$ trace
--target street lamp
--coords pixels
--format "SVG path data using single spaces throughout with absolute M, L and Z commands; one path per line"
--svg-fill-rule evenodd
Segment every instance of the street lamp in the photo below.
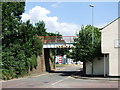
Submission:
M 93 20 L 93 16 L 94 10 L 93 12 L 94 5 L 90 4 L 90 7 L 92 7 L 92 46 L 93 48 L 94 40 L 94 33 Z M 104 56 L 104 78 L 106 75 L 106 65 L 105 58 L 105 54 Z M 93 69 L 92 71 L 93 74 Z M 93 68 L 93 64 L 92 67 Z
M 90 6 L 92 9 L 92 48 L 93 50 L 94 40 L 94 26 L 93 28 L 94 24 L 94 18 L 93 20 L 94 14 L 94 5 L 90 4 Z M 93 60 L 92 62 L 92 76 L 93 74 Z
M 57 52 L 55 47 L 54 45 L 55 50 L 54 61 L 54 70 L 56 68 L 55 63 L 56 65 L 56 52 Z M 55 44 L 57 44 L 57 34 L 59 34 L 59 32 L 57 31 L 55 33 L 56 35 L 55 40 Z
M 94 43 L 94 26 L 93 28 L 94 24 L 94 17 L 93 19 L 94 15 L 94 5 L 90 4 L 90 6 L 92 9 L 92 47 Z

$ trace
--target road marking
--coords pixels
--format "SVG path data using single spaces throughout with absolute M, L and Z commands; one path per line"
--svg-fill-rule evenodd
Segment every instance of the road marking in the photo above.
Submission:
M 58 81 L 52 84 L 53 85 L 54 85 L 63 81 L 71 77 L 69 75 L 68 77 Z

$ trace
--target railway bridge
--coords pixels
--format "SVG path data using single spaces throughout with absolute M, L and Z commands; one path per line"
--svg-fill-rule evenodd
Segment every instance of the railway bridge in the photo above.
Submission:
M 55 64 L 56 56 L 56 50 L 59 49 L 69 49 L 75 46 L 73 46 L 74 40 L 77 36 L 37 36 L 42 39 L 43 45 L 43 53 L 44 59 L 40 61 L 41 65 L 41 69 L 42 67 L 44 70 L 43 66 L 44 68 L 45 66 L 45 71 L 49 71 L 47 72 L 52 71 L 50 70 L 55 67 L 51 67 L 56 65 Z M 55 53 L 54 58 L 54 63 L 51 62 L 50 58 L 51 60 L 50 55 L 50 50 L 51 50 L 55 51 L 54 55 Z M 52 65 L 50 64 L 52 63 Z M 42 71 L 44 71 L 43 69 Z
M 38 37 L 42 38 L 43 42 L 43 48 L 50 48 L 48 49 L 53 48 L 55 48 L 53 49 L 58 48 L 72 48 L 73 47 L 74 39 L 78 36 L 40 36 Z

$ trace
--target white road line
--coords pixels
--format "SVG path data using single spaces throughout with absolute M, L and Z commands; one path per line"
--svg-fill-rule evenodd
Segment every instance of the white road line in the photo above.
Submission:
M 68 77 L 58 81 L 52 84 L 53 85 L 54 85 L 63 81 L 71 77 L 69 75 Z

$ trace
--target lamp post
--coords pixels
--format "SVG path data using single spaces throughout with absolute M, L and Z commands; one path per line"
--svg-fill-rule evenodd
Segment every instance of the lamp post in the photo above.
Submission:
M 94 40 L 94 26 L 93 28 L 94 24 L 94 5 L 90 4 L 90 6 L 92 9 L 92 48 L 93 50 Z M 93 60 L 92 62 L 92 76 L 93 74 Z
M 92 9 L 92 47 L 94 43 L 94 26 L 93 28 L 94 24 L 94 5 L 90 4 L 90 6 Z
M 54 46 L 55 50 L 54 61 L 54 70 L 56 68 L 56 64 L 55 66 L 56 62 L 56 48 Z M 55 40 L 55 44 L 57 44 L 57 34 L 59 34 L 59 32 L 57 31 L 55 33 L 56 35 Z

